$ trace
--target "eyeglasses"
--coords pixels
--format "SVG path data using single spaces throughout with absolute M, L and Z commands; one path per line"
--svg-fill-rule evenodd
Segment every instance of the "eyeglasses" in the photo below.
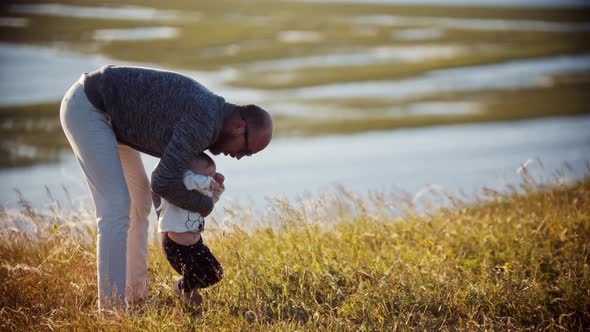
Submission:
M 244 148 L 240 151 L 240 153 L 246 156 L 251 156 L 252 154 L 252 153 L 249 148 L 248 139 L 249 130 L 248 129 L 248 123 L 246 119 L 244 117 L 242 113 L 243 112 L 240 112 L 240 116 L 242 120 L 246 122 L 245 130 L 244 135 L 245 140 L 245 144 Z

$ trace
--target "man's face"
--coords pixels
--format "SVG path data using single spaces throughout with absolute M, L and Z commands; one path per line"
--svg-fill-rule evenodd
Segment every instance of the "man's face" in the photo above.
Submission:
M 242 121 L 240 126 L 232 133 L 224 135 L 218 139 L 218 141 L 209 148 L 209 151 L 215 155 L 222 153 L 227 156 L 228 155 L 238 160 L 245 156 L 251 156 L 253 153 L 250 146 L 251 137 L 246 119 L 240 115 Z
M 230 156 L 238 160 L 247 155 L 252 155 L 247 147 L 246 137 L 244 132 L 244 134 L 230 135 L 225 135 L 219 138 L 213 145 L 209 147 L 209 151 L 214 155 L 218 155 L 222 153 L 227 156 Z
M 250 156 L 264 149 L 269 143 L 272 137 L 272 126 L 262 130 L 251 130 L 246 120 L 240 112 L 238 117 L 236 117 L 234 121 L 228 124 L 225 131 L 223 129 L 221 135 L 215 143 L 209 147 L 209 151 L 215 155 L 223 154 L 239 160 L 240 159 L 245 156 Z

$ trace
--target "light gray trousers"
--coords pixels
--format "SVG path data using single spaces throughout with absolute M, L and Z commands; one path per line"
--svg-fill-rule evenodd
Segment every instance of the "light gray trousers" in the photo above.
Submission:
M 147 290 L 148 273 L 147 264 L 148 220 L 152 202 L 149 181 L 139 153 L 127 146 L 118 144 L 110 122 L 110 116 L 91 105 L 84 91 L 81 78 L 66 93 L 61 103 L 60 118 L 63 129 L 86 178 L 96 210 L 98 234 L 97 239 L 97 275 L 99 310 L 125 305 L 125 299 L 129 302 L 145 297 Z

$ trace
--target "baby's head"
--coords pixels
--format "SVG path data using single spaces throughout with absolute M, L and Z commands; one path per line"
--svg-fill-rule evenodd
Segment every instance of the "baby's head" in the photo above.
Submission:
M 216 166 L 212 158 L 205 153 L 201 153 L 195 158 L 191 162 L 190 166 L 190 170 L 195 173 L 207 176 L 214 177 L 216 170 Z

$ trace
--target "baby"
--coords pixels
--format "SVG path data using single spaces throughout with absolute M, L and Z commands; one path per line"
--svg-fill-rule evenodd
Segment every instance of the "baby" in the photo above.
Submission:
M 168 202 L 164 198 L 154 197 L 154 203 L 158 217 L 158 230 L 162 235 L 162 247 L 170 264 L 183 277 L 172 286 L 176 294 L 188 304 L 200 305 L 202 298 L 197 289 L 210 286 L 221 280 L 223 276 L 223 270 L 219 262 L 212 254 L 207 246 L 203 244 L 201 233 L 204 229 L 205 221 L 200 214 L 185 210 Z M 214 190 L 221 192 L 223 188 L 223 176 L 217 173 L 214 161 L 206 153 L 202 153 L 192 161 L 190 171 L 184 172 L 183 183 L 188 190 L 196 190 L 216 201 L 219 195 L 214 195 Z

